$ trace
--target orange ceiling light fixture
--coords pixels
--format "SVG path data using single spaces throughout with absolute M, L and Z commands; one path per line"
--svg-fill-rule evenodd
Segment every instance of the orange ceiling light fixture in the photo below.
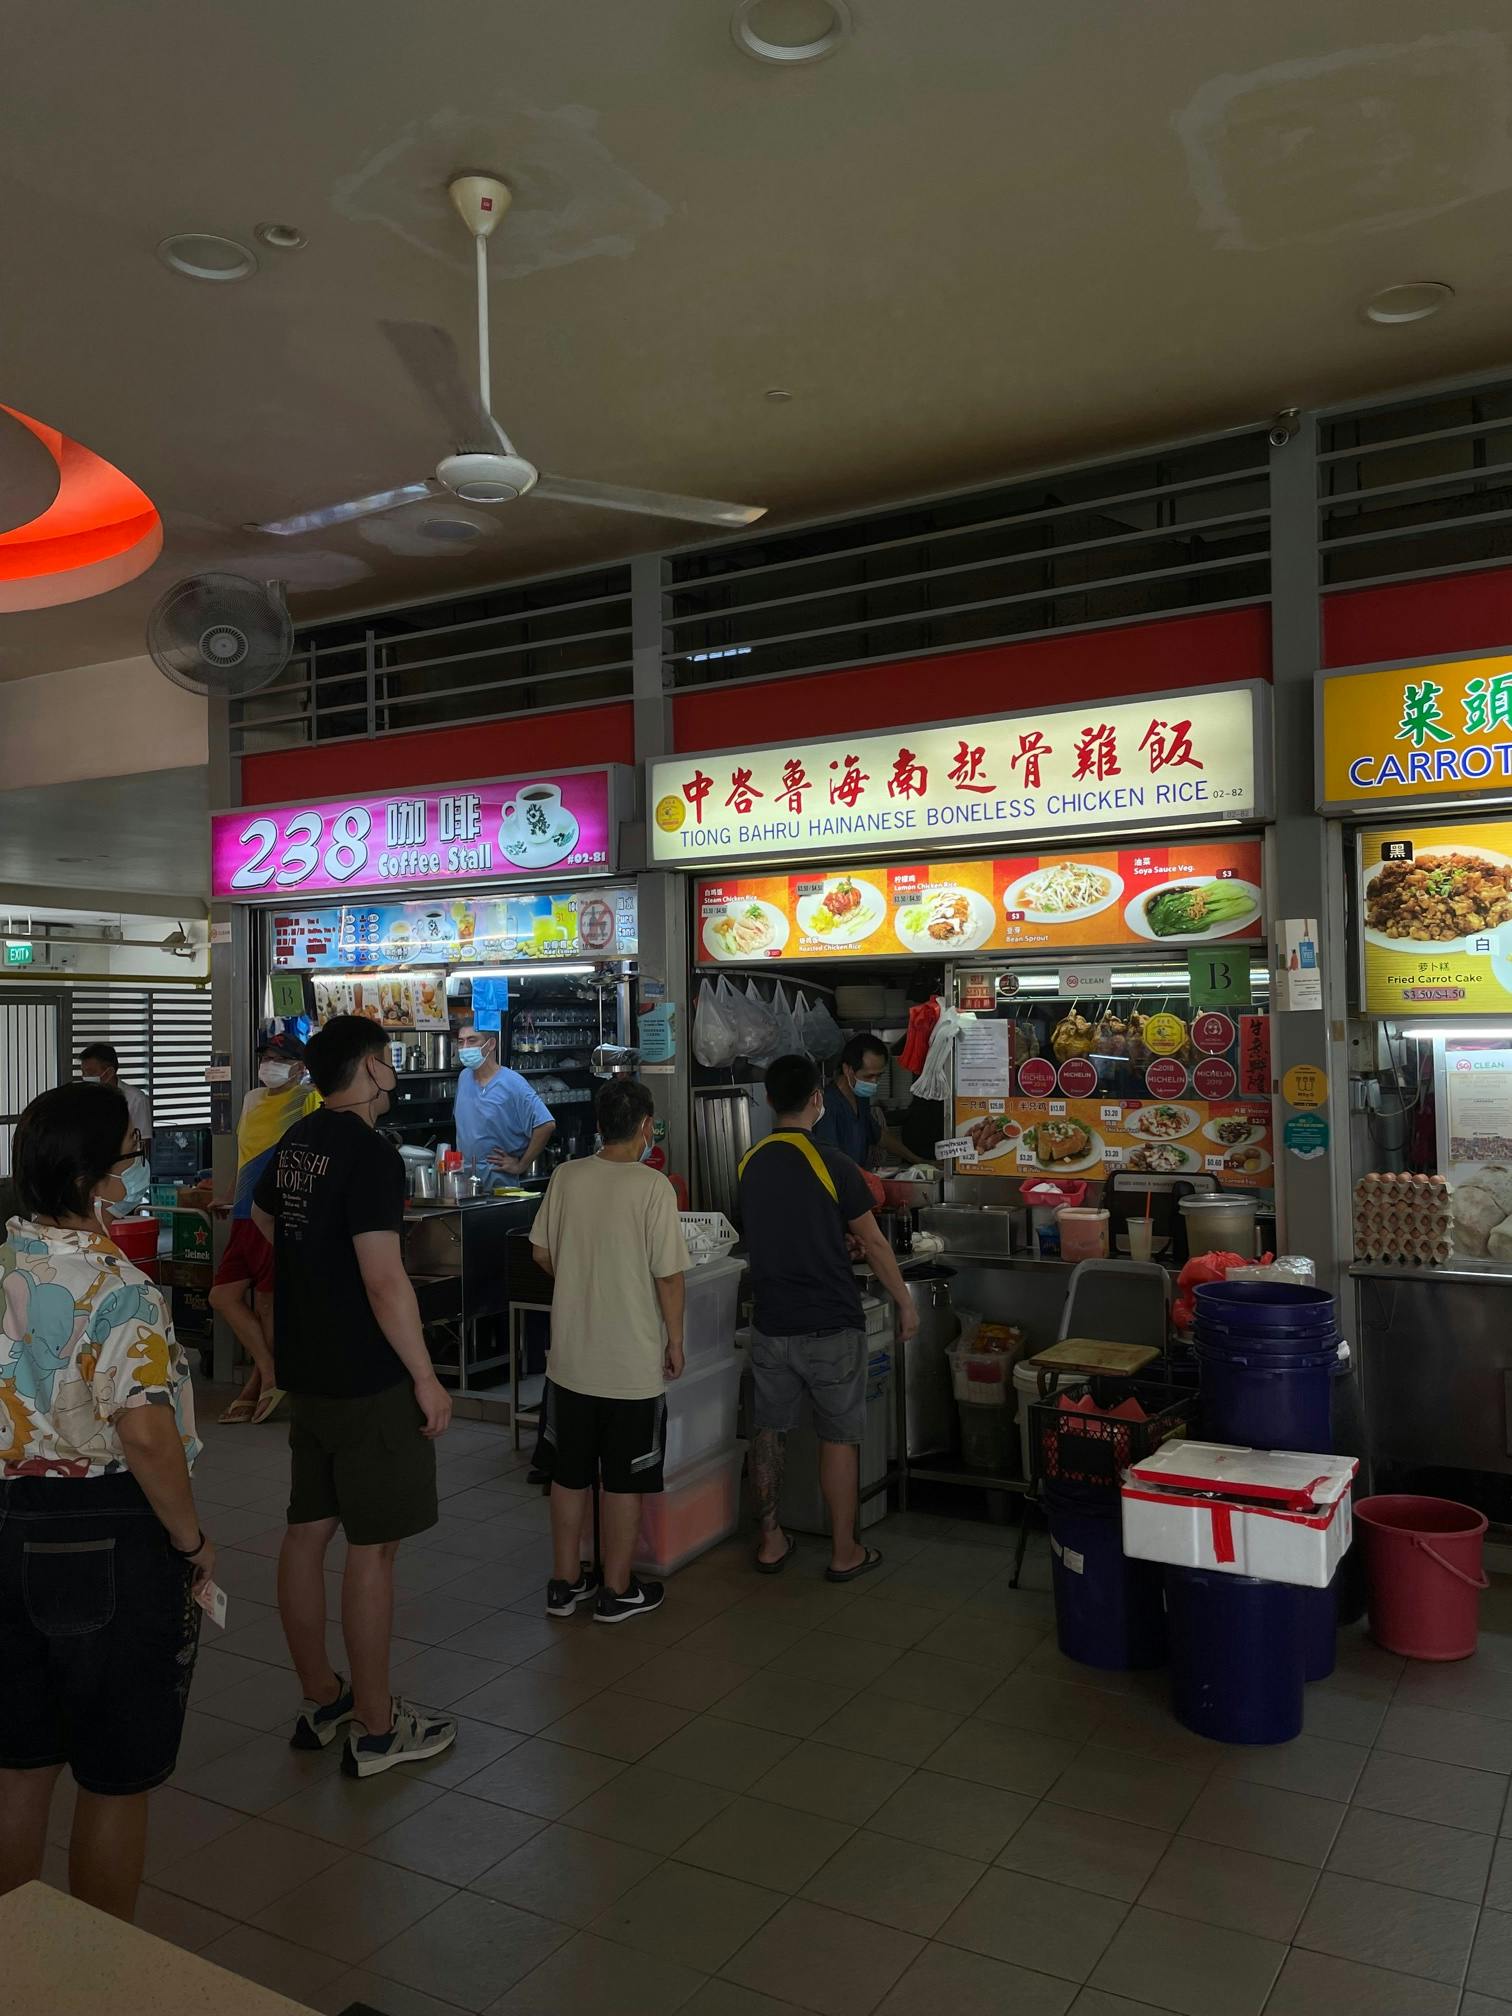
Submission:
M 145 572 L 159 556 L 164 538 L 160 514 L 142 489 L 114 466 L 80 444 L 15 409 L 0 405 L 2 411 L 30 431 L 58 465 L 58 490 L 50 506 L 28 522 L 0 534 L 0 615 L 79 602 L 121 586 Z

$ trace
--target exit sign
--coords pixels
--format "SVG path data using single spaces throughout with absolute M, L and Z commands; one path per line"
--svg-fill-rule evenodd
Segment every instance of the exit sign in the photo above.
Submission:
M 5 944 L 5 965 L 12 967 L 30 966 L 33 962 L 34 952 L 33 944 L 29 941 L 7 940 Z

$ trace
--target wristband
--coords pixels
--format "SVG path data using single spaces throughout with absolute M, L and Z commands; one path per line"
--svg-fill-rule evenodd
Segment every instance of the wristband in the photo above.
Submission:
M 169 1539 L 170 1550 L 179 1558 L 189 1560 L 202 1551 L 207 1543 L 205 1535 L 201 1527 L 196 1545 L 187 1550 L 178 1549 Z

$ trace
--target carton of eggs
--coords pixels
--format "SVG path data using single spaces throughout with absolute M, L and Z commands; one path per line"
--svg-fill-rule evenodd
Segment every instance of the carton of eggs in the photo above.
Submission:
M 1409 1172 L 1380 1172 L 1365 1176 L 1355 1185 L 1353 1221 L 1355 1251 L 1358 1259 L 1400 1262 L 1404 1264 L 1444 1265 L 1454 1251 L 1455 1219 L 1448 1183 L 1443 1177 Z

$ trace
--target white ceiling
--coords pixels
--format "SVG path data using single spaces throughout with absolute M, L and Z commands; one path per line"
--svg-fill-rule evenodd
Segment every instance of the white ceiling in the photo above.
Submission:
M 204 765 L 146 773 L 0 791 L 0 903 L 33 901 L 50 909 L 67 892 L 77 892 L 78 907 L 190 917 L 204 914 L 208 891 L 208 774 Z
M 377 331 L 380 317 L 435 320 L 468 339 L 470 254 L 441 191 L 458 166 L 488 166 L 515 184 L 517 201 L 494 243 L 495 406 L 528 454 L 567 475 L 768 502 L 777 523 L 1505 361 L 1512 316 L 1512 27 L 1504 0 L 1459 0 L 1451 12 L 1408 0 L 1276 0 L 1251 9 L 1199 0 L 857 1 L 855 40 L 829 61 L 792 73 L 740 56 L 727 33 L 731 0 L 341 0 L 259 0 L 256 6 L 54 0 L 9 11 L 0 146 L 0 262 L 10 309 L 0 347 L 0 396 L 103 452 L 145 485 L 168 521 L 166 553 L 146 581 L 76 608 L 0 620 L 0 677 L 139 651 L 144 610 L 170 578 L 213 563 L 288 576 L 297 618 L 610 558 L 686 539 L 675 526 L 539 503 L 499 510 L 479 546 L 428 548 L 395 519 L 268 550 L 237 526 L 424 475 L 450 445 Z M 152 249 L 166 233 L 201 228 L 244 238 L 265 218 L 302 226 L 310 242 L 239 285 L 197 285 L 164 270 Z M 1452 310 L 1411 329 L 1367 326 L 1360 302 L 1380 286 L 1423 277 L 1454 283 Z

